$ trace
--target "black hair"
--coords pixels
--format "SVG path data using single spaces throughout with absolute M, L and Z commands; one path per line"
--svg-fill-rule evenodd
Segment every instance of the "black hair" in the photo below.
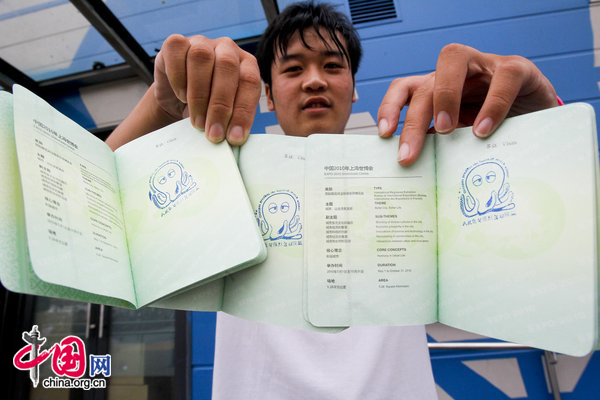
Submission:
M 333 41 L 338 50 L 342 53 L 351 68 L 353 81 L 358 68 L 362 54 L 362 49 L 358 35 L 351 23 L 345 15 L 335 10 L 331 5 L 307 1 L 292 4 L 285 8 L 269 25 L 262 36 L 257 49 L 256 56 L 262 80 L 268 85 L 272 84 L 271 69 L 277 53 L 285 56 L 290 39 L 294 34 L 299 33 L 302 44 L 308 49 L 312 49 L 305 40 L 304 33 L 307 29 L 313 28 L 323 43 L 328 44 L 321 31 L 325 31 Z M 345 47 L 338 37 L 338 31 L 347 43 Z

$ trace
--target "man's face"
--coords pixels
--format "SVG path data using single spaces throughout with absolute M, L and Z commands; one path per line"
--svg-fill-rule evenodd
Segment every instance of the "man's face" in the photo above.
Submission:
M 272 84 L 265 87 L 270 111 L 275 111 L 280 125 L 286 134 L 296 136 L 307 136 L 313 133 L 343 133 L 347 121 L 351 112 L 351 105 L 353 101 L 354 87 L 350 66 L 345 58 L 325 31 L 321 31 L 328 44 L 323 43 L 312 27 L 304 32 L 305 41 L 312 49 L 305 48 L 298 33 L 290 39 L 287 49 L 287 54 L 277 54 L 271 68 Z M 345 40 L 339 35 L 340 42 L 345 46 Z

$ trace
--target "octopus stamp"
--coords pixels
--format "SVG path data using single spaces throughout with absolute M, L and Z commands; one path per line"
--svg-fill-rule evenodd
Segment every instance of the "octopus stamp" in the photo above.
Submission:
M 302 238 L 302 225 L 300 221 L 300 202 L 297 195 L 288 190 L 277 190 L 264 195 L 259 203 L 255 213 L 264 241 L 297 240 Z
M 513 201 L 513 193 L 508 182 L 509 174 L 505 164 L 501 160 L 491 158 L 476 163 L 466 169 L 462 175 L 460 197 L 459 203 L 462 214 L 468 218 L 485 215 L 489 213 L 495 213 L 515 209 L 515 204 Z
M 151 176 L 149 180 L 149 198 L 158 209 L 163 209 L 168 207 L 184 194 L 196 186 L 194 179 L 185 169 L 181 162 L 174 160 L 169 160 L 162 163 Z

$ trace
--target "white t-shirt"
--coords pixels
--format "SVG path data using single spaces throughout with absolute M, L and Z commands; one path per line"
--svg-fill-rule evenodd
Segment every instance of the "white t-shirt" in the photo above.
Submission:
M 424 326 L 402 327 L 355 327 L 336 334 L 305 332 L 244 320 L 219 312 L 217 318 L 213 390 L 213 400 L 254 399 L 266 400 L 297 399 L 310 400 L 314 399 L 343 400 L 437 399 L 424 329 Z

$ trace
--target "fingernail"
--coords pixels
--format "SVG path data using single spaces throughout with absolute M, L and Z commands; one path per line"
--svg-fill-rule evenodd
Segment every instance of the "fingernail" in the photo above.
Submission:
M 399 150 L 399 156 L 398 161 L 403 161 L 407 159 L 409 157 L 410 153 L 410 148 L 408 144 L 409 143 L 402 143 Z
M 230 129 L 228 136 L 228 140 L 231 144 L 232 141 L 234 144 L 238 144 L 242 142 L 244 134 L 243 130 L 241 126 L 235 126 Z
M 178 99 L 183 103 L 187 103 L 187 94 L 186 90 L 179 90 L 178 93 Z
M 437 116 L 435 123 L 435 127 L 437 132 L 442 132 L 442 133 L 450 131 L 452 128 L 452 123 L 450 117 L 448 113 L 444 111 L 440 111 Z
M 214 123 L 210 128 L 208 134 L 209 139 L 214 142 L 219 142 L 223 140 L 224 136 L 223 128 L 221 124 L 217 123 Z
M 379 136 L 382 136 L 386 134 L 389 128 L 389 125 L 386 119 L 381 119 L 378 125 L 378 130 Z
M 475 127 L 474 132 L 478 137 L 487 137 L 490 133 L 493 126 L 493 122 L 491 118 L 487 117 L 484 119 Z

